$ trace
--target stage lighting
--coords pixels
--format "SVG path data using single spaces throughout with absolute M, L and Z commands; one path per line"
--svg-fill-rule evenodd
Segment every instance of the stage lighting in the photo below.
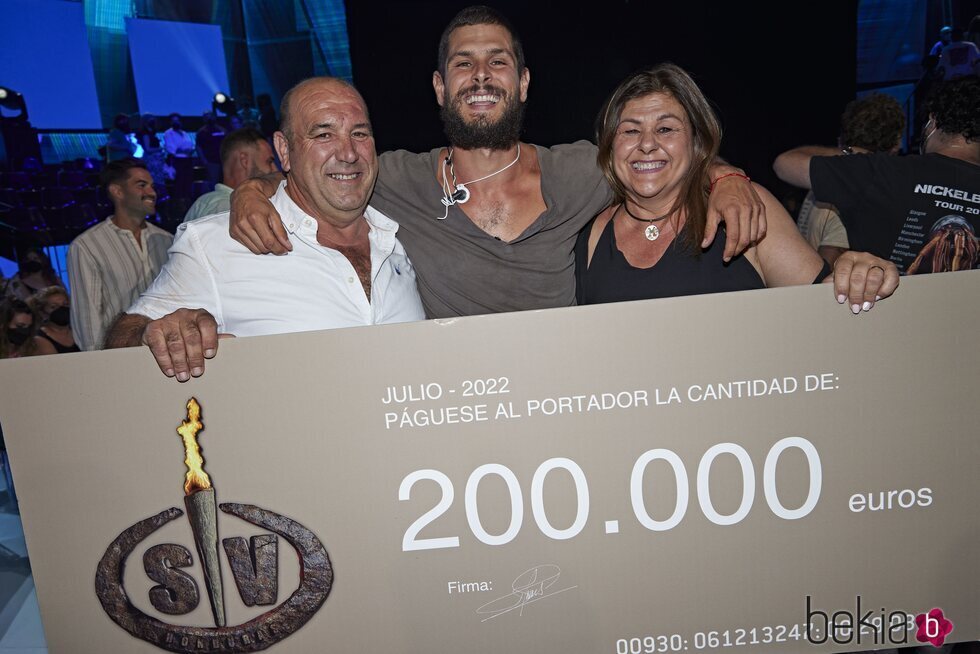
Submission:
M 22 94 L 6 87 L 0 87 L 0 107 L 20 112 L 14 116 L 0 114 L 0 119 L 13 120 L 27 120 L 27 110 L 26 103 Z
M 212 105 L 212 111 L 217 115 L 231 116 L 237 111 L 235 100 L 227 94 L 219 91 L 213 96 Z

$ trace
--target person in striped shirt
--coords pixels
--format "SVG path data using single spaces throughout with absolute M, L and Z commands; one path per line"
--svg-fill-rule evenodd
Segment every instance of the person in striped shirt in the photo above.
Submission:
M 173 234 L 146 222 L 146 216 L 155 213 L 156 195 L 150 173 L 140 160 L 129 158 L 108 163 L 102 171 L 101 180 L 114 206 L 114 213 L 105 220 L 82 233 L 70 245 L 68 256 L 69 281 L 72 295 L 71 322 L 77 344 L 84 350 L 101 349 L 107 327 L 122 312 L 132 304 L 154 279 L 167 259 L 167 252 L 173 240 Z

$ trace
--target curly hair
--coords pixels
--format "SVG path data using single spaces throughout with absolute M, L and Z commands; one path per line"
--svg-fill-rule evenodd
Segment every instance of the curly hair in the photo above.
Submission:
M 968 77 L 943 83 L 926 101 L 926 112 L 935 119 L 935 126 L 944 133 L 963 136 L 968 142 L 980 141 L 980 80 L 976 77 Z
M 859 147 L 875 152 L 888 152 L 898 144 L 905 126 L 905 115 L 899 102 L 890 96 L 879 93 L 875 93 L 849 103 L 841 116 L 841 145 Z

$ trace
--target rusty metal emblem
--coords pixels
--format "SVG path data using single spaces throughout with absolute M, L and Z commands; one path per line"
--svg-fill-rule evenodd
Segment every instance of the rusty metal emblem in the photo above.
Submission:
M 195 436 L 202 428 L 199 403 L 193 398 L 187 403 L 187 418 L 178 430 L 184 440 L 188 470 L 185 486 L 185 502 L 215 627 L 175 625 L 146 614 L 133 604 L 122 583 L 127 559 L 146 537 L 185 513 L 173 506 L 124 530 L 112 541 L 98 565 L 95 580 L 95 592 L 108 616 L 131 635 L 169 651 L 189 654 L 203 652 L 254 652 L 268 648 L 301 628 L 323 605 L 332 588 L 333 570 L 327 551 L 314 533 L 289 517 L 252 505 L 233 503 L 216 504 L 215 491 L 204 468 Z M 300 585 L 282 604 L 238 626 L 225 625 L 225 590 L 220 573 L 216 509 L 273 533 L 252 536 L 248 543 L 241 537 L 225 538 L 222 542 L 241 599 L 247 607 L 275 605 L 278 593 L 278 537 L 282 537 L 298 554 Z M 167 615 L 184 615 L 200 604 L 200 594 L 196 580 L 181 569 L 193 566 L 194 556 L 185 545 L 169 543 L 152 546 L 143 554 L 143 566 L 149 579 L 160 584 L 150 589 L 148 598 L 155 610 Z

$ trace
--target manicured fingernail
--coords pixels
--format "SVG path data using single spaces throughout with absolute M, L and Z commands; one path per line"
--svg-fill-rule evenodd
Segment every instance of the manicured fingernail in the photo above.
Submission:
M 168 377 L 173 377 L 174 375 L 174 370 L 171 368 L 169 368 L 164 370 L 164 374 Z
M 862 306 L 863 311 L 867 311 L 873 306 L 872 302 L 868 301 L 865 301 Z
M 843 304 L 846 300 L 846 295 L 842 294 L 837 295 L 837 301 L 839 304 Z
M 855 304 L 851 305 L 852 314 L 856 314 L 860 313 L 861 307 L 861 306 L 857 304 Z
M 176 377 L 178 381 L 183 382 L 187 381 L 189 378 L 189 376 L 187 372 L 179 372 L 181 373 L 177 373 Z
M 206 358 L 210 358 L 214 357 L 216 352 L 215 349 L 211 348 L 212 349 L 207 349 L 204 351 L 204 355 Z
M 194 377 L 198 377 L 202 375 L 203 373 L 203 368 L 201 367 L 194 367 L 191 371 L 191 375 Z
M 877 295 L 875 297 L 875 302 L 879 301 L 881 300 L 881 296 Z

